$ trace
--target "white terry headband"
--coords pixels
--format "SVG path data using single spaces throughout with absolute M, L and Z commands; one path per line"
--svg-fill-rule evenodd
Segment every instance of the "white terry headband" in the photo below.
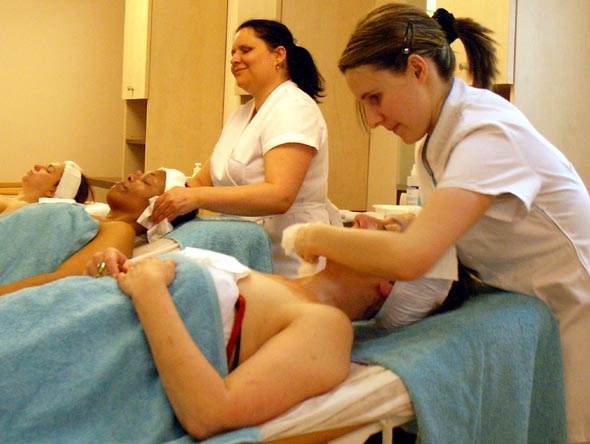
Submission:
M 62 199 L 74 199 L 78 192 L 81 181 L 81 168 L 74 162 L 68 160 L 64 162 L 64 170 L 62 176 L 56 189 L 54 197 Z
M 166 172 L 165 191 L 167 191 L 176 186 L 185 187 L 186 178 L 185 174 L 178 170 L 169 168 L 158 168 L 161 170 Z

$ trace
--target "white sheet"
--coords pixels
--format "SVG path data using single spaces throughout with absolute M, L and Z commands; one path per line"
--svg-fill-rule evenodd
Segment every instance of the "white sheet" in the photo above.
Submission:
M 413 407 L 408 393 L 405 386 L 399 376 L 384 367 L 373 365 L 369 366 L 353 363 L 348 378 L 342 383 L 328 393 L 306 400 L 278 417 L 259 426 L 264 441 L 287 438 L 304 434 L 350 426 L 367 424 L 388 418 L 393 418 L 395 424 L 402 424 L 411 420 L 415 417 Z

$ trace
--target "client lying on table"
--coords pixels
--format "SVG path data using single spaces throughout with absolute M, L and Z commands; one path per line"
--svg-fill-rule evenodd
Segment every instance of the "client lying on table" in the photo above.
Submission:
M 230 330 L 227 356 L 230 373 L 224 379 L 209 363 L 187 330 L 168 289 L 175 277 L 175 264 L 173 259 L 160 260 L 152 257 L 139 261 L 130 261 L 114 248 L 95 255 L 86 272 L 92 276 L 104 273 L 114 276 L 122 289 L 130 298 L 143 328 L 164 389 L 178 419 L 190 435 L 201 439 L 227 430 L 255 425 L 272 418 L 308 398 L 330 390 L 347 376 L 349 367 L 352 336 L 350 320 L 370 319 L 379 311 L 391 289 L 392 284 L 382 279 L 357 273 L 340 265 L 330 263 L 319 273 L 293 280 L 250 270 L 230 257 L 206 251 L 187 248 L 182 253 L 207 266 L 219 288 L 231 289 L 232 297 L 224 303 L 232 315 L 236 306 L 236 320 L 243 314 L 239 345 L 234 350 Z
M 0 196 L 0 214 L 7 214 L 29 204 L 38 202 L 44 198 L 67 199 L 80 203 L 84 203 L 92 192 L 87 178 L 82 172 L 79 166 L 74 161 L 66 161 L 64 162 L 55 162 L 43 165 L 37 164 L 23 176 L 21 184 L 21 190 L 15 197 L 10 197 Z
M 372 277 L 362 277 L 341 267 L 329 266 L 325 271 L 297 281 L 250 270 L 230 257 L 202 250 L 186 249 L 184 253 L 205 264 L 219 286 L 221 280 L 225 288 L 231 288 L 232 298 L 227 303 L 232 313 L 237 300 L 242 306 L 236 311 L 243 314 L 239 345 L 235 350 L 228 350 L 229 375 L 223 378 L 213 369 L 187 331 L 177 311 L 168 288 L 176 276 L 174 259 L 160 260 L 152 257 L 132 264 L 118 251 L 110 249 L 94 258 L 87 273 L 95 273 L 100 263 L 106 262 L 108 273 L 113 273 L 123 291 L 130 297 L 144 330 L 163 385 L 177 418 L 190 435 L 201 439 L 231 429 L 254 425 L 274 417 L 303 400 L 330 390 L 348 375 L 352 340 L 351 320 L 369 317 L 378 310 L 388 289 L 388 282 Z M 326 304 L 336 305 L 340 311 Z
M 134 442 L 167 442 L 185 435 L 174 420 L 170 407 L 186 432 L 200 439 L 229 430 L 255 425 L 276 416 L 305 399 L 330 390 L 348 375 L 353 334 L 350 320 L 374 314 L 390 288 L 387 282 L 329 266 L 321 273 L 297 281 L 252 271 L 231 257 L 203 250 L 187 249 L 164 260 L 152 257 L 130 263 L 118 250 L 110 249 L 96 255 L 86 271 L 94 277 L 101 262 L 104 275 L 114 271 L 118 285 L 131 299 L 131 305 L 111 278 L 72 277 L 40 287 L 27 289 L 0 299 L 0 361 L 11 364 L 0 368 L 0 442 L 25 443 L 34 435 L 36 442 Z M 212 352 L 211 336 L 222 352 Z M 225 327 L 217 342 L 216 331 L 221 330 L 220 317 Z M 345 312 L 327 304 L 343 306 Z M 224 336 L 228 348 L 223 351 Z
M 3 252 L 0 262 L 2 273 L 0 277 L 0 296 L 27 287 L 39 285 L 65 277 L 82 273 L 87 262 L 95 253 L 114 246 L 129 255 L 132 251 L 136 234 L 143 233 L 147 229 L 136 222 L 139 217 L 149 205 L 149 199 L 162 194 L 165 190 L 184 182 L 184 175 L 177 170 L 161 169 L 143 174 L 139 172 L 132 174 L 111 188 L 107 195 L 107 201 L 110 207 L 109 213 L 103 217 L 94 217 L 87 214 L 81 206 L 61 203 L 45 204 L 30 204 L 0 217 L 0 240 Z M 23 255 L 24 249 L 33 245 L 37 254 Z

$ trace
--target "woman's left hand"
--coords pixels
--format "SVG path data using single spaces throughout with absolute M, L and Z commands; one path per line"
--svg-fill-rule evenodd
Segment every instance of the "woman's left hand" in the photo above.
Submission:
M 129 263 L 127 257 L 119 250 L 113 247 L 110 247 L 100 252 L 95 253 L 90 261 L 86 264 L 86 268 L 83 274 L 96 278 L 106 276 L 111 276 L 116 277 L 119 273 L 127 271 L 128 265 Z
M 197 208 L 190 198 L 191 192 L 191 188 L 181 187 L 175 187 L 164 193 L 157 199 L 152 212 L 151 219 L 156 224 L 165 219 L 172 221 L 179 216 L 183 215 Z

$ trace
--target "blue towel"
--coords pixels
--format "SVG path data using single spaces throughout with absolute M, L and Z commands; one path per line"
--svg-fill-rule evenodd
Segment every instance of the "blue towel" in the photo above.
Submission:
M 13 444 L 24 443 L 122 443 L 137 444 L 141 443 L 194 442 L 178 424 L 163 390 L 142 329 L 131 302 L 118 288 L 116 281 L 111 278 L 93 279 L 77 275 L 42 286 L 25 289 L 0 298 L 0 442 Z M 208 359 L 223 376 L 227 369 L 218 301 L 210 275 L 206 270 L 178 255 L 172 255 L 177 260 L 177 276 L 170 289 L 188 329 Z M 246 428 L 220 438 L 222 443 L 257 441 L 261 438 L 257 428 Z
M 378 363 L 399 374 L 406 385 L 415 409 L 421 444 L 491 444 L 508 443 L 513 444 L 566 443 L 566 426 L 560 341 L 557 324 L 547 305 L 535 298 L 511 293 L 495 292 L 477 295 L 455 311 L 431 317 L 405 328 L 387 333 L 378 331 L 369 323 L 357 324 L 353 357 L 355 361 Z
M 165 236 L 174 240 L 183 248 L 192 247 L 210 250 L 233 256 L 243 264 L 255 270 L 267 273 L 272 273 L 272 251 L 269 237 L 263 227 L 253 222 L 249 221 L 226 217 L 216 218 L 200 218 L 184 223 Z
M 64 261 L 83 247 L 97 235 L 99 222 L 87 213 L 81 205 L 65 203 L 55 203 L 53 204 L 31 204 L 0 217 L 0 285 L 8 284 L 32 276 L 55 271 Z

